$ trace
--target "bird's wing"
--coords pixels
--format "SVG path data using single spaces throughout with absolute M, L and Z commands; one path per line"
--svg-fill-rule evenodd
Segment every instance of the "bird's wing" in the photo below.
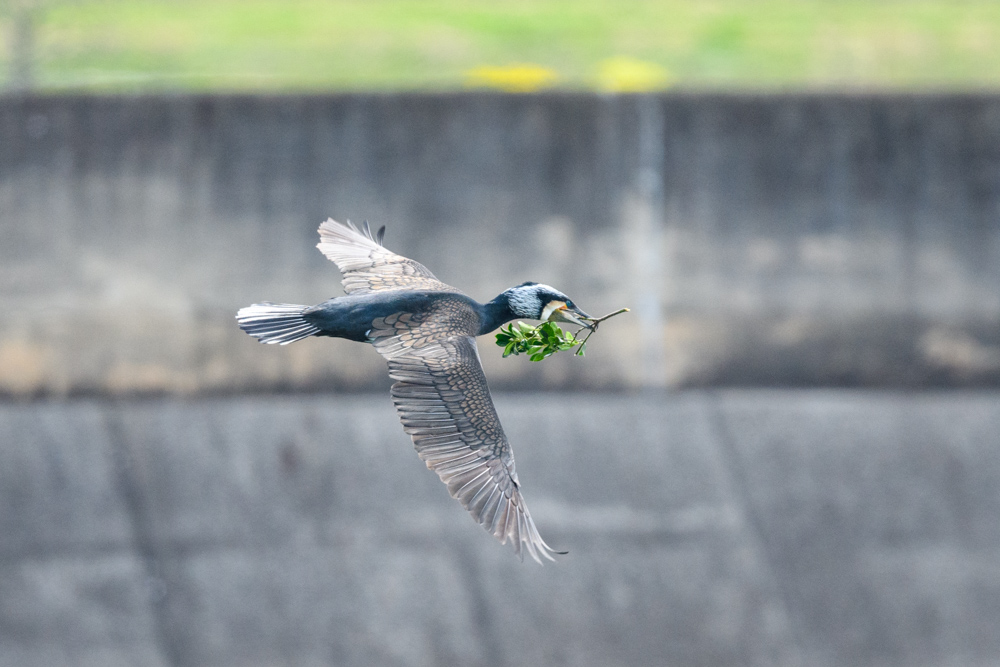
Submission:
M 433 318 L 421 323 L 416 315 L 396 314 L 375 320 L 370 336 L 377 350 L 387 358 L 390 376 L 396 381 L 391 388 L 391 394 L 405 431 L 411 435 L 417 454 L 446 484 L 451 495 L 465 507 L 476 521 L 503 543 L 511 540 L 516 554 L 523 559 L 522 547 L 537 561 L 561 553 L 548 546 L 540 536 L 521 495 L 512 452 L 494 407 L 473 336 L 449 334 L 447 324 Z
M 374 236 L 366 221 L 363 233 L 350 223 L 345 225 L 329 219 L 320 225 L 319 232 L 321 239 L 317 246 L 326 257 L 335 263 L 343 274 L 343 287 L 348 294 L 401 289 L 448 292 L 460 291 L 441 282 L 425 267 L 419 263 L 385 249 L 381 244 L 384 227 Z

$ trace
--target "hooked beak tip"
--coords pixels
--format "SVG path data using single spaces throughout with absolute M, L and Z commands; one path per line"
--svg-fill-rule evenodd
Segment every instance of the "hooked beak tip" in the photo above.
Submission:
M 594 326 L 591 322 L 587 321 L 591 319 L 589 315 L 577 308 L 570 308 L 566 307 L 559 310 L 554 313 L 560 320 L 572 323 L 592 330 Z

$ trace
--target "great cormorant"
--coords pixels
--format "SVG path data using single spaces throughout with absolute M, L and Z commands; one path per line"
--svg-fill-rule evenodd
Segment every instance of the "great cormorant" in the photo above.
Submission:
M 333 298 L 315 306 L 261 303 L 241 309 L 236 317 L 241 328 L 264 343 L 286 344 L 311 336 L 330 336 L 371 343 L 388 362 L 392 400 L 420 458 L 437 473 L 450 492 L 483 527 L 503 543 L 510 539 L 518 556 L 523 558 L 522 547 L 537 561 L 561 553 L 548 546 L 538 533 L 521 494 L 512 451 L 494 407 L 474 339 L 516 318 L 565 321 L 588 327 L 587 316 L 564 294 L 547 285 L 527 282 L 507 290 L 483 305 L 456 289 L 439 281 L 425 266 L 383 248 L 384 226 L 374 236 L 366 222 L 363 230 L 329 219 L 319 227 L 319 249 L 341 269 L 346 296 Z

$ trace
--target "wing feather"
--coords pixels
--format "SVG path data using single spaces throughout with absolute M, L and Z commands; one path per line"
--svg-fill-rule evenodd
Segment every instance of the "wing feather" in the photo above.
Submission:
M 551 548 L 539 535 L 521 494 L 510 446 L 495 410 L 473 337 L 466 335 L 422 335 L 412 329 L 421 327 L 417 320 L 406 322 L 391 317 L 376 323 L 372 336 L 376 349 L 387 357 L 390 375 L 396 381 L 391 390 L 392 399 L 405 430 L 412 438 L 416 451 L 428 468 L 436 472 L 451 494 L 483 528 L 504 544 L 509 540 L 518 556 L 523 559 L 524 550 L 539 563 L 561 553 Z
M 344 225 L 329 218 L 319 226 L 320 241 L 318 247 L 323 254 L 337 265 L 343 275 L 342 281 L 345 291 L 349 294 L 402 289 L 461 293 L 456 289 L 441 282 L 422 264 L 389 251 L 381 245 L 384 232 L 384 226 L 374 235 L 365 221 L 363 232 L 350 223 Z

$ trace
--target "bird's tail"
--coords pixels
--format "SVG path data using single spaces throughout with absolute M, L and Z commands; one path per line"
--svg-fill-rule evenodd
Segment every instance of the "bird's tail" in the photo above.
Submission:
M 308 306 L 289 304 L 277 304 L 265 302 L 240 309 L 236 317 L 240 328 L 263 343 L 283 345 L 300 340 L 319 333 L 320 329 L 305 319 L 302 315 Z

